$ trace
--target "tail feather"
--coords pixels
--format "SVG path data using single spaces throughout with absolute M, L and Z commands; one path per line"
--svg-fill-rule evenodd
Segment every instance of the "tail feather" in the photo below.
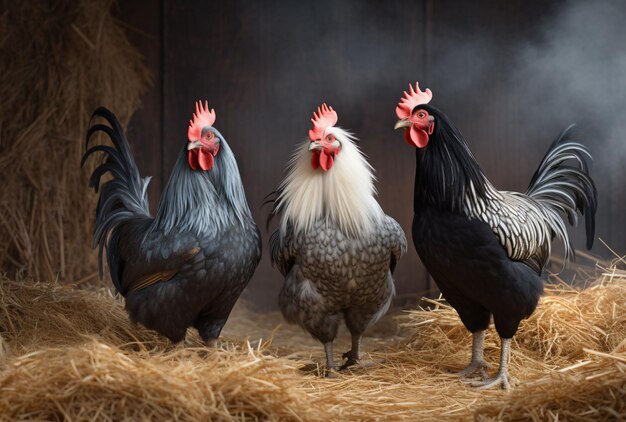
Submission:
M 265 225 L 265 229 L 268 233 L 271 224 L 277 213 L 276 204 L 277 206 L 277 198 L 281 195 L 278 189 L 271 192 L 264 197 L 264 202 L 262 203 L 262 207 L 266 205 L 271 205 L 272 208 L 266 219 Z
M 97 116 L 104 118 L 110 125 L 110 127 L 102 124 L 98 124 L 91 126 L 86 137 L 86 147 L 89 145 L 90 139 L 93 133 L 100 131 L 106 132 L 114 145 L 116 150 L 120 152 L 127 162 L 132 164 L 133 167 L 136 167 L 130 148 L 125 136 L 122 128 L 119 122 L 113 113 L 104 107 L 99 107 L 92 115 L 91 120 Z
M 150 217 L 147 187 L 151 177 L 141 178 L 122 128 L 114 114 L 105 108 L 99 107 L 90 118 L 103 117 L 111 125 L 97 124 L 90 127 L 86 135 L 86 150 L 81 161 L 81 168 L 93 153 L 101 152 L 106 155 L 105 161 L 95 168 L 89 179 L 89 186 L 94 188 L 96 193 L 101 191 L 96 209 L 96 223 L 92 243 L 93 247 L 99 246 L 98 257 L 100 277 L 103 271 L 103 251 L 114 230 L 119 224 L 139 216 Z M 113 143 L 113 147 L 104 145 L 89 146 L 92 136 L 99 132 L 104 132 Z M 101 177 L 107 173 L 111 173 L 112 179 L 100 185 Z
M 567 232 L 566 227 L 559 213 L 565 214 L 570 225 L 576 225 L 578 220 L 577 213 L 581 213 L 585 218 L 586 234 L 587 240 L 586 245 L 589 250 L 593 245 L 595 233 L 595 217 L 597 206 L 597 190 L 589 172 L 589 166 L 587 161 L 592 159 L 590 152 L 584 145 L 573 141 L 574 124 L 561 133 L 549 148 L 532 178 L 528 188 L 527 195 L 544 205 L 552 228 L 555 233 L 564 243 L 566 250 L 566 259 L 574 253 Z

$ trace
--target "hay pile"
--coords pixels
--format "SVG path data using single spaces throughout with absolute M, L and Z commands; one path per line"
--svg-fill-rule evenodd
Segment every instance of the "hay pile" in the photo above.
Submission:
M 499 390 L 477 392 L 462 384 L 452 372 L 460 370 L 469 360 L 470 338 L 453 310 L 440 301 L 431 302 L 433 310 L 414 310 L 381 322 L 365 340 L 363 365 L 329 380 L 319 377 L 323 355 L 321 346 L 294 326 L 276 327 L 282 320 L 275 314 L 255 315 L 239 307 L 225 328 L 225 339 L 217 350 L 204 348 L 196 335 L 191 333 L 184 345 L 173 346 L 150 331 L 129 324 L 121 303 L 105 291 L 87 291 L 0 279 L 0 334 L 6 349 L 0 360 L 0 419 L 87 420 L 167 420 L 283 420 L 469 420 L 473 419 L 614 420 L 626 416 L 626 272 L 613 268 L 585 290 L 575 290 L 565 285 L 550 286 L 536 313 L 521 326 L 512 351 L 510 375 L 517 380 L 510 394 Z M 496 333 L 490 330 L 486 340 L 486 358 L 494 372 L 500 354 Z M 348 338 L 344 332 L 335 351 L 337 356 L 348 346 Z
M 95 257 L 89 249 L 92 219 L 76 218 L 92 214 L 97 198 L 87 187 L 87 179 L 79 168 L 87 122 L 92 111 L 99 105 L 111 107 L 124 123 L 130 118 L 147 86 L 147 73 L 139 55 L 109 12 L 113 0 L 84 0 L 16 1 L 2 0 L 0 10 L 0 166 L 0 269 L 11 274 L 25 272 L 40 280 L 68 279 L 77 280 L 95 274 Z

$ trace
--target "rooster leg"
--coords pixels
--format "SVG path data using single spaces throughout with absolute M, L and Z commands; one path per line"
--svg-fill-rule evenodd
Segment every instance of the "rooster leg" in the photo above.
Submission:
M 510 350 L 511 338 L 501 338 L 501 353 L 500 366 L 498 372 L 495 377 L 486 380 L 482 382 L 477 382 L 470 384 L 474 387 L 481 390 L 491 388 L 498 385 L 507 391 L 510 387 L 508 377 L 507 364 Z
M 335 367 L 333 356 L 333 346 L 332 342 L 324 343 L 324 347 L 326 356 L 326 367 L 325 378 L 335 378 L 336 374 L 334 373 Z
M 347 359 L 345 363 L 338 370 L 343 370 L 351 366 L 358 364 L 360 356 L 360 351 L 361 335 L 352 335 L 352 346 L 351 350 L 343 354 L 343 358 Z
M 205 340 L 204 343 L 207 348 L 217 348 L 217 339 L 213 338 L 211 339 Z
M 464 369 L 457 374 L 462 378 L 466 378 L 478 372 L 479 372 L 483 379 L 487 377 L 485 370 L 488 366 L 484 359 L 483 354 L 484 346 L 485 330 L 482 330 L 472 333 L 472 356 L 470 364 Z

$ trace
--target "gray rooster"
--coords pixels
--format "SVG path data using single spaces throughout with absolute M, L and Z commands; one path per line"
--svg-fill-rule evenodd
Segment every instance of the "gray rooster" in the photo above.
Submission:
M 150 178 L 141 178 L 121 126 L 113 114 L 105 108 L 96 109 L 92 117 L 103 117 L 110 125 L 98 124 L 91 126 L 87 134 L 87 147 L 94 133 L 103 132 L 112 140 L 114 147 L 96 144 L 84 153 L 82 165 L 92 153 L 105 152 L 106 160 L 95 169 L 90 179 L 90 186 L 101 190 L 96 212 L 96 223 L 93 240 L 94 248 L 99 244 L 99 269 L 102 277 L 103 251 L 105 247 L 109 271 L 116 290 L 125 297 L 127 310 L 131 319 L 159 332 L 175 343 L 184 339 L 187 327 L 194 326 L 205 342 L 210 343 L 217 339 L 235 303 L 252 276 L 259 261 L 261 253 L 260 234 L 249 210 L 235 158 L 224 138 L 213 126 L 215 112 L 196 102 L 196 111 L 188 129 L 188 140 L 184 144 L 161 199 L 155 218 L 150 216 L 146 191 Z M 109 171 L 113 178 L 100 186 L 100 178 Z
M 270 244 L 272 262 L 286 278 L 279 299 L 279 305 L 286 320 L 301 326 L 324 345 L 327 363 L 326 376 L 333 376 L 334 364 L 332 347 L 340 322 L 344 320 L 352 336 L 352 349 L 342 356 L 347 359 L 341 369 L 358 363 L 361 337 L 367 328 L 385 314 L 395 293 L 392 274 L 400 257 L 406 250 L 406 237 L 397 222 L 385 214 L 375 199 L 372 169 L 353 141 L 357 139 L 341 128 L 335 126 L 338 114 L 325 104 L 314 115 L 312 128 L 309 132 L 309 141 L 298 147 L 289 165 L 287 176 L 278 189 L 273 214 L 281 214 L 280 227 L 271 235 Z

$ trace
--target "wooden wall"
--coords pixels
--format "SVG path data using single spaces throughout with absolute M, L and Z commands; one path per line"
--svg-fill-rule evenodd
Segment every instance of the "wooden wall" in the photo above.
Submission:
M 387 213 L 399 221 L 410 239 L 414 167 L 414 153 L 393 129 L 395 105 L 408 82 L 417 80 L 435 92 L 434 104 L 445 110 L 462 130 L 489 178 L 500 188 L 523 191 L 551 139 L 561 128 L 559 121 L 550 127 L 530 128 L 531 134 L 540 138 L 539 148 L 529 147 L 520 104 L 512 93 L 508 95 L 506 75 L 514 64 L 511 46 L 534 36 L 532 22 L 553 11 L 558 1 L 548 6 L 543 1 L 500 1 L 458 2 L 449 0 L 391 1 L 226 1 L 222 2 L 125 0 L 117 6 L 120 18 L 129 28 L 128 34 L 144 56 L 153 73 L 154 85 L 127 130 L 142 173 L 154 176 L 150 189 L 151 205 L 155 206 L 182 142 L 186 142 L 187 125 L 196 99 L 207 99 L 218 115 L 215 126 L 223 133 L 237 157 L 250 206 L 259 225 L 264 222 L 268 210 L 260 208 L 265 196 L 277 186 L 293 147 L 307 136 L 312 110 L 323 101 L 332 105 L 339 114 L 339 125 L 355 132 L 377 173 L 380 202 Z M 396 276 L 401 301 L 434 289 L 411 244 L 408 255 L 401 261 Z M 262 306 L 274 306 L 282 281 L 277 271 L 271 268 L 266 252 L 246 295 Z M 608 225 L 624 213 L 624 192 L 619 206 L 612 201 L 599 212 L 600 235 L 617 249 L 626 250 L 624 224 Z M 481 42 L 489 47 L 488 61 L 481 52 Z M 270 234 L 264 233 L 265 245 Z

